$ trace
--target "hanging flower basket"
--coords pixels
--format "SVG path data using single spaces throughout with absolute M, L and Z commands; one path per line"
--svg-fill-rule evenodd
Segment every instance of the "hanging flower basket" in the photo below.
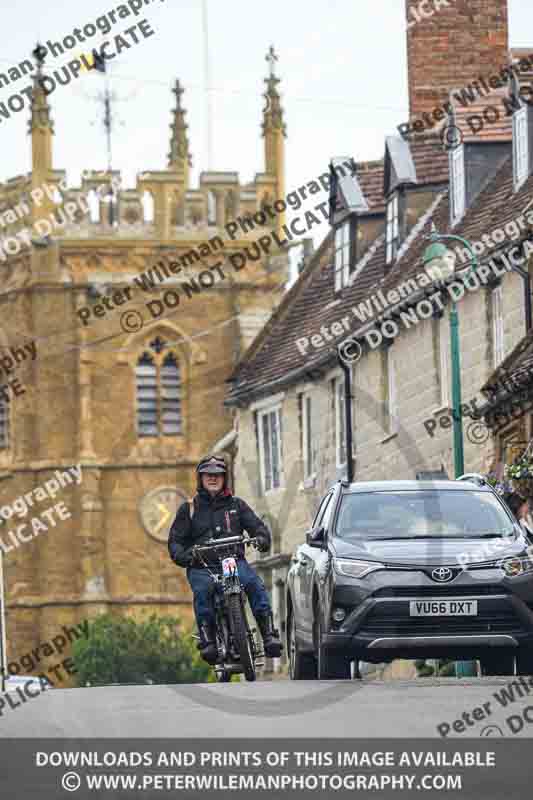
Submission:
M 521 494 L 525 496 L 533 496 L 533 457 L 528 452 L 530 448 L 528 446 L 528 450 L 511 464 L 505 467 L 505 479 L 512 481 L 513 487 Z
M 487 481 L 499 495 L 503 496 L 503 495 L 512 491 L 512 486 L 511 482 L 502 475 L 499 475 L 494 472 L 489 472 L 486 477 Z

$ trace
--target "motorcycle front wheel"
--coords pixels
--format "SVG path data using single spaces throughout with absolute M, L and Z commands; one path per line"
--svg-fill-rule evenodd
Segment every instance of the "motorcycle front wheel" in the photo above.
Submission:
M 229 596 L 227 601 L 228 605 L 228 612 L 235 645 L 238 651 L 244 674 L 247 681 L 255 681 L 256 677 L 255 672 L 254 662 L 251 649 L 251 644 L 241 602 L 241 597 L 236 594 Z

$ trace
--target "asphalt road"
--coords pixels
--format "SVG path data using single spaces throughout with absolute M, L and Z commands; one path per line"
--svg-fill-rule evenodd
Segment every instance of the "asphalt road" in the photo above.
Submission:
M 461 738 L 494 735 L 512 738 L 533 736 L 533 679 L 523 679 L 530 692 L 522 688 L 522 698 L 516 690 L 516 699 L 505 709 L 495 697 L 513 678 L 478 678 L 468 679 L 444 678 L 403 681 L 347 681 L 271 682 L 161 686 L 115 686 L 81 689 L 49 690 L 16 708 L 3 707 L 0 719 L 0 737 L 124 737 L 131 736 L 188 738 L 193 737 L 400 737 L 440 737 L 437 726 L 460 718 L 478 707 L 477 720 L 470 714 L 471 725 L 463 722 L 465 730 L 449 734 Z M 531 722 L 523 721 L 523 728 L 515 734 L 506 720 L 512 715 L 521 719 L 528 705 Z

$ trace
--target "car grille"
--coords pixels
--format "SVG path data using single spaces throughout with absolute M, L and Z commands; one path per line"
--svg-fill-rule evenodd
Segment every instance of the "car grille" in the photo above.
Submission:
M 492 585 L 481 585 L 459 586 L 447 585 L 445 586 L 436 584 L 435 586 L 393 587 L 381 588 L 372 595 L 374 597 L 408 597 L 412 598 L 427 597 L 465 597 L 483 595 L 500 595 L 505 594 L 505 590 L 500 587 Z
M 427 617 L 409 617 L 409 604 L 400 604 L 403 608 L 394 607 L 385 604 L 375 607 L 364 620 L 364 627 L 359 630 L 357 634 L 378 636 L 457 635 L 501 633 L 519 633 L 525 630 L 511 607 L 505 608 L 498 604 L 498 609 L 484 609 L 480 606 L 478 616 L 464 617 L 437 616 Z

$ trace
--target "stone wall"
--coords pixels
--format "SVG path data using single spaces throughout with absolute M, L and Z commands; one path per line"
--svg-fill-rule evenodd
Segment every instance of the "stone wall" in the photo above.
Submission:
M 452 427 L 441 428 L 439 420 L 450 415 L 441 403 L 438 338 L 440 328 L 449 352 L 449 309 L 447 305 L 442 319 L 424 320 L 408 329 L 401 327 L 401 334 L 392 345 L 395 371 L 399 428 L 397 434 L 391 434 L 387 425 L 386 352 L 382 349 L 367 351 L 353 369 L 353 415 L 356 480 L 414 479 L 418 471 L 446 469 L 450 478 L 454 477 Z M 310 526 L 320 498 L 339 474 L 335 463 L 331 379 L 343 373 L 337 367 L 313 383 L 292 385 L 281 394 L 283 437 L 283 487 L 263 494 L 260 490 L 254 404 L 238 412 L 238 451 L 235 464 L 236 492 L 262 513 L 268 514 L 269 522 L 278 528 L 276 552 L 290 556 L 304 540 L 304 533 Z M 479 390 L 494 369 L 491 290 L 483 287 L 466 295 L 458 303 L 463 403 L 469 403 L 476 397 L 482 399 Z M 523 282 L 516 274 L 505 273 L 503 281 L 504 346 L 507 355 L 525 333 Z M 314 484 L 305 489 L 303 481 L 301 434 L 297 395 L 306 388 L 313 392 L 313 428 L 318 454 L 317 476 Z M 487 429 L 485 442 L 475 443 L 480 429 L 471 430 L 472 420 L 465 416 L 463 423 L 465 472 L 488 471 L 496 455 L 495 444 Z M 289 563 L 271 566 L 268 556 L 262 566 L 268 583 L 284 582 Z M 282 626 L 284 610 L 283 592 L 279 587 L 274 596 L 278 624 Z M 432 438 L 423 423 L 427 419 L 438 421 Z M 266 397 L 255 402 L 263 407 L 270 400 Z M 449 396 L 451 404 L 451 367 L 449 377 Z

